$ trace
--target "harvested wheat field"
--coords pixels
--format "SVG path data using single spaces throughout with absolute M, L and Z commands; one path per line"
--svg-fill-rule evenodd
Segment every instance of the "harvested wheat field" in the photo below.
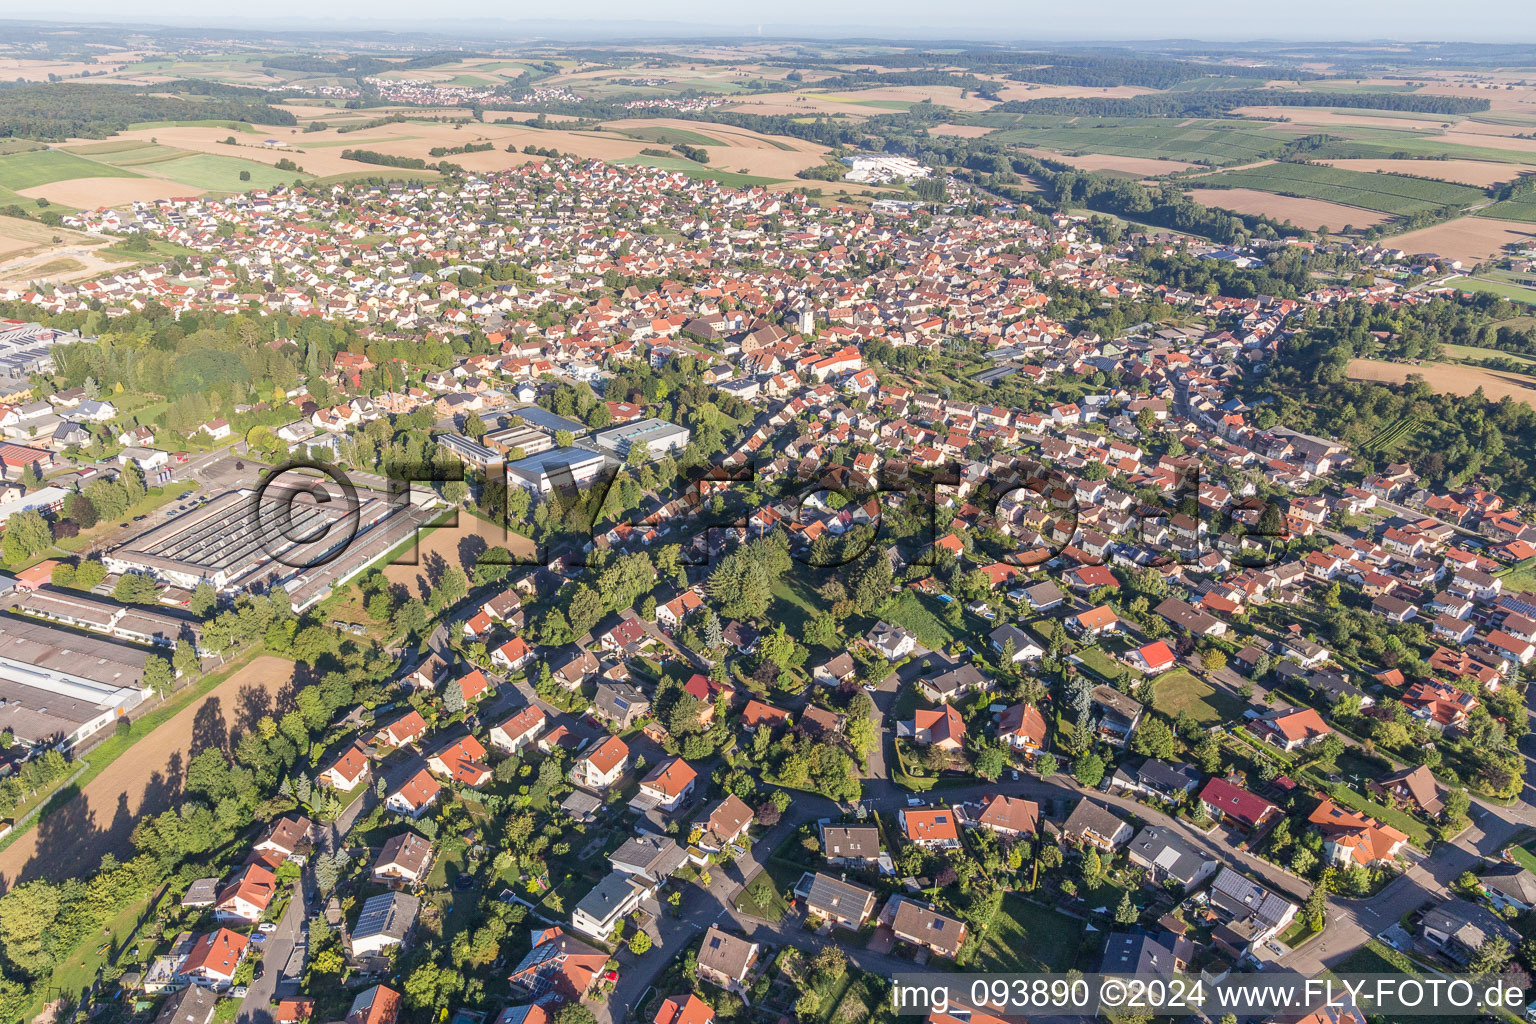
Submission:
M 1188 194 L 1199 204 L 1249 215 L 1264 215 L 1281 222 L 1289 221 L 1292 225 L 1313 230 L 1325 226 L 1336 232 L 1347 225 L 1358 227 L 1374 225 L 1387 219 L 1384 214 L 1320 200 L 1286 196 L 1250 189 L 1192 189 Z
M 1511 180 L 1524 171 L 1536 171 L 1536 160 L 1529 164 L 1520 164 L 1463 160 L 1370 159 L 1368 158 L 1320 160 L 1316 162 L 1346 169 L 1365 172 L 1383 172 L 1438 179 L 1470 185 L 1481 188 Z
M 1141 157 L 1098 154 L 1066 155 L 1045 149 L 1024 149 L 1023 152 L 1045 159 L 1063 162 L 1086 171 L 1116 171 L 1142 178 L 1158 176 L 1190 169 L 1198 165 L 1180 161 Z
M 1350 379 L 1402 384 L 1411 376 L 1421 376 L 1436 392 L 1469 395 L 1481 387 L 1490 401 L 1498 401 L 1507 396 L 1536 408 L 1536 378 L 1510 373 L 1457 364 L 1431 363 L 1416 365 L 1357 358 L 1350 361 L 1346 372 Z
M 1410 253 L 1431 252 L 1467 263 L 1480 262 L 1499 252 L 1504 244 L 1536 238 L 1536 224 L 1479 217 L 1460 218 L 1391 237 L 1387 242 Z
M 76 209 L 93 209 L 127 204 L 137 200 L 144 201 L 198 195 L 201 189 L 158 178 L 86 177 L 59 181 L 24 189 L 19 193 L 30 198 L 44 198 L 55 204 Z
M 1023 83 L 994 78 L 998 93 L 1005 101 L 1063 97 L 1068 98 L 1092 97 L 1097 98 L 1128 98 L 1153 93 L 1158 90 L 1137 86 L 1093 87 Z
M 1265 106 L 1233 108 L 1232 115 L 1265 119 L 1281 119 L 1298 124 L 1328 126 L 1348 126 L 1400 130 L 1440 137 L 1441 125 L 1452 123 L 1458 119 L 1449 115 L 1421 115 L 1417 117 L 1395 117 L 1376 110 L 1347 111 L 1324 108 Z
M 637 156 L 646 148 L 668 148 L 653 141 L 621 135 L 618 130 L 582 131 L 531 128 L 504 122 L 456 127 L 451 124 L 406 121 L 345 133 L 332 129 L 319 132 L 276 134 L 288 147 L 267 148 L 259 135 L 237 135 L 235 146 L 226 143 L 230 130 L 215 126 L 157 127 L 114 134 L 113 142 L 154 140 L 158 146 L 223 157 L 236 157 L 269 165 L 284 159 L 295 161 L 305 174 L 322 177 L 380 171 L 377 165 L 342 158 L 344 150 L 359 149 L 432 162 L 442 158 L 474 172 L 490 173 L 528 162 L 523 147 L 549 148 L 587 158 L 615 161 Z M 617 121 L 614 127 L 670 126 L 675 130 L 704 134 L 722 145 L 706 145 L 712 168 L 768 177 L 791 178 L 799 170 L 820 164 L 826 148 L 797 139 L 773 139 L 747 130 L 704 122 L 678 122 L 660 118 Z M 132 161 L 134 172 L 156 175 L 162 165 L 152 159 L 106 155 L 108 162 Z M 490 150 L 433 157 L 430 150 L 490 142 Z M 195 194 L 203 190 L 180 185 L 170 195 Z M 137 179 L 125 179 L 125 188 Z
M 180 793 L 185 770 L 192 757 L 210 747 L 231 750 L 237 737 L 275 707 L 276 701 L 293 680 L 294 664 L 279 657 L 260 656 L 128 747 L 107 769 L 88 782 L 71 801 L 54 811 L 0 853 L 0 878 L 6 887 L 34 878 L 77 877 L 96 868 L 103 854 L 110 852 L 125 859 L 132 854 L 131 834 L 140 817 L 168 809 Z

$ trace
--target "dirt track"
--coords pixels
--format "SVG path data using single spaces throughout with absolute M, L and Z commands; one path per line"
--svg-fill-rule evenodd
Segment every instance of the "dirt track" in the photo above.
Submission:
M 228 749 L 239 735 L 272 707 L 274 699 L 293 678 L 293 664 L 275 656 L 260 656 L 141 739 L 88 784 L 72 802 L 56 810 L 0 853 L 0 889 L 38 877 L 80 876 L 96 868 L 103 854 L 131 855 L 131 832 L 141 816 L 170 808 L 180 792 L 185 767 L 190 758 L 212 745 Z

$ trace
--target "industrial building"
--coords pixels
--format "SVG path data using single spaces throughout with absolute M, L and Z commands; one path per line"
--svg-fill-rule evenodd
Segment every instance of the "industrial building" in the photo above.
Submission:
M 507 464 L 508 483 L 543 495 L 558 487 L 574 486 L 583 487 L 598 477 L 606 461 L 603 455 L 586 449 L 575 447 L 560 447 Z
M 60 589 L 45 585 L 39 588 L 23 591 L 12 606 L 18 612 L 109 635 L 135 643 L 172 649 L 189 640 L 201 654 L 201 625 L 194 620 L 143 607 L 123 605 L 78 591 Z
M 29 381 L 33 375 L 53 372 L 52 348 L 56 345 L 75 343 L 84 340 L 78 331 L 72 332 L 42 326 L 38 323 L 6 319 L 0 321 L 0 377 L 14 381 Z
M 431 510 L 442 504 L 429 487 L 413 487 L 402 497 L 358 487 L 354 504 L 333 480 L 314 480 L 327 500 L 319 502 L 308 487 L 274 484 L 263 492 L 247 489 L 232 491 L 148 531 L 106 554 L 102 560 L 112 572 L 147 574 L 189 591 L 205 581 L 221 592 L 287 590 L 297 611 L 309 607 L 411 536 L 432 517 Z
M 533 426 L 522 424 L 505 427 L 492 431 L 483 436 L 482 443 L 504 454 L 519 448 L 524 456 L 535 455 L 552 449 L 555 445 L 552 435 Z
M 631 449 L 638 444 L 644 444 L 652 460 L 660 458 L 664 454 L 682 450 L 688 444 L 691 434 L 688 428 L 674 424 L 661 418 L 652 417 L 623 424 L 600 432 L 595 438 L 598 448 L 622 461 L 628 458 Z
M 450 452 L 461 461 L 473 466 L 483 469 L 493 463 L 499 461 L 501 457 L 496 451 L 459 434 L 444 433 L 434 436 L 436 443 Z
M 106 727 L 144 701 L 149 692 L 143 687 L 144 666 L 152 651 L 78 634 L 50 625 L 9 615 L 0 617 L 0 729 L 10 729 L 15 738 L 30 746 L 55 746 L 65 750 Z

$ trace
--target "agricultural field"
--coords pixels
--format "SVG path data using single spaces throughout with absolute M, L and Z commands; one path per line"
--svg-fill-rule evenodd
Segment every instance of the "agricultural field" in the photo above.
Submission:
M 1393 237 L 1392 244 L 1409 252 L 1432 252 L 1468 263 L 1481 262 L 1500 252 L 1506 244 L 1523 242 L 1527 244 L 1536 236 L 1536 225 L 1512 220 L 1498 220 L 1483 216 L 1469 216 L 1437 224 Z
M 1421 376 L 1436 392 L 1469 395 L 1481 387 L 1490 400 L 1499 401 L 1506 396 L 1536 408 L 1536 377 L 1452 363 L 1429 363 L 1415 364 L 1356 358 L 1348 363 L 1347 374 L 1350 379 L 1402 384 L 1411 376 Z
M 1484 188 L 1510 181 L 1525 173 L 1536 173 L 1536 163 L 1526 165 L 1475 160 L 1450 159 L 1446 160 L 1375 158 L 1341 158 L 1315 161 L 1339 168 L 1370 173 L 1383 172 L 1438 179 Z
M 1281 195 L 1244 188 L 1225 189 L 1193 189 L 1188 194 L 1197 202 L 1205 206 L 1229 210 L 1241 214 L 1267 216 L 1277 221 L 1312 230 L 1327 227 L 1332 230 L 1339 230 L 1346 226 L 1357 228 L 1374 225 L 1387 219 L 1384 215 L 1356 207 L 1320 200 Z
M 292 181 L 298 174 L 278 171 L 268 163 L 230 154 L 234 147 L 224 147 L 225 153 L 211 154 L 152 142 L 147 138 L 124 137 L 103 142 L 0 156 L 0 186 L 30 199 L 42 199 L 75 209 L 209 192 L 238 192 Z M 201 130 L 227 137 L 225 128 Z
M 1385 427 L 1361 446 L 1363 452 L 1389 455 L 1398 451 L 1418 428 L 1421 424 L 1417 417 L 1409 415 L 1402 417 Z
M 73 178 L 88 177 L 139 177 L 136 172 L 96 162 L 59 149 L 46 149 L 0 156 L 0 186 L 17 192 L 38 186 Z
M 1519 199 L 1503 200 L 1477 212 L 1480 217 L 1536 223 L 1536 196 L 1527 195 Z
M 1299 129 L 1273 123 L 1241 120 L 1154 118 L 1104 119 L 1076 118 L 1027 118 L 987 135 L 988 140 L 1075 155 L 1090 153 L 1222 165 L 1250 163 L 1270 155 L 1299 133 Z
M 1389 214 L 1412 214 L 1446 206 L 1467 207 L 1486 199 L 1485 193 L 1467 186 L 1385 173 L 1368 173 L 1314 164 L 1278 163 L 1262 167 L 1226 172 L 1201 178 L 1202 186 L 1220 185 L 1321 200 Z

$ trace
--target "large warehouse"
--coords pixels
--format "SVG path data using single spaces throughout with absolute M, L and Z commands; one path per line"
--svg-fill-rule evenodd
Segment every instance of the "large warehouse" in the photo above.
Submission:
M 149 694 L 143 687 L 144 668 L 151 651 L 73 633 L 47 624 L 7 615 L 0 617 L 0 729 L 10 729 L 15 738 L 31 746 L 56 746 L 65 750 L 110 725 L 116 718 L 138 706 Z
M 357 488 L 355 505 L 332 480 L 319 480 L 329 501 L 317 502 L 305 488 L 275 483 L 264 492 L 247 489 L 232 491 L 140 535 L 104 556 L 103 561 L 112 572 L 147 574 L 188 590 L 205 581 L 223 592 L 245 590 L 262 593 L 282 586 L 292 594 L 303 589 L 310 604 L 324 595 L 307 585 L 322 577 L 328 586 L 345 582 L 389 549 L 377 543 L 387 533 L 397 545 L 421 523 L 425 508 L 440 503 L 429 487 L 411 487 L 408 502 L 373 490 Z

